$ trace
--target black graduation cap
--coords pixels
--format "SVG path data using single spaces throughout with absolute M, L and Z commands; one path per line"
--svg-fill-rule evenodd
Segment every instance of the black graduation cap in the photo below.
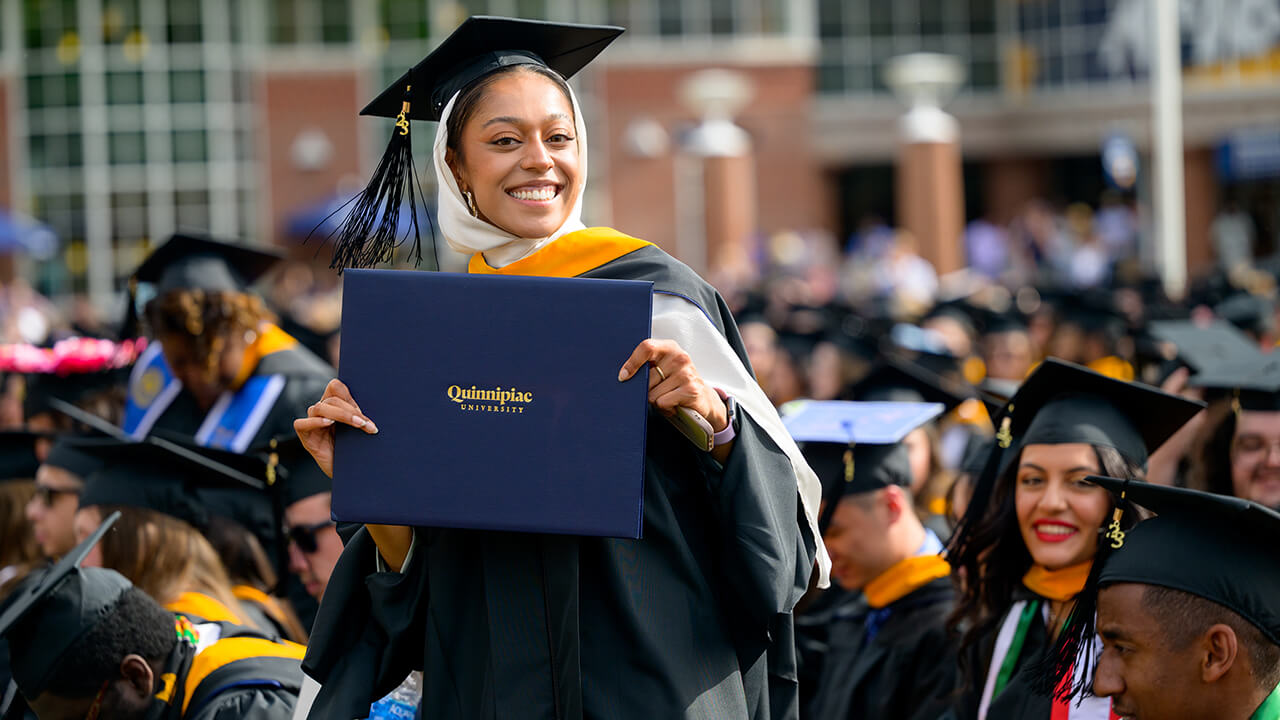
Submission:
M 1231 398 L 1237 409 L 1261 411 L 1280 411 L 1280 356 L 1274 353 L 1266 355 L 1256 352 L 1251 355 L 1218 365 L 1191 378 L 1189 385 L 1203 388 L 1217 396 L 1226 396 Z
M 116 571 L 100 568 L 79 568 L 80 563 L 120 516 L 113 512 L 93 533 L 49 569 L 33 571 L 11 595 L 0 613 L 0 636 L 8 640 L 13 678 L 25 697 L 34 699 L 44 692 L 64 655 L 112 609 L 132 584 Z
M 1149 325 L 1149 332 L 1158 339 L 1176 345 L 1178 358 L 1195 371 L 1208 371 L 1225 364 L 1237 364 L 1256 358 L 1262 358 L 1262 354 L 1256 343 L 1230 323 L 1220 320 L 1205 324 L 1175 320 L 1154 322 Z
M 785 408 L 784 424 L 820 480 L 826 505 L 819 527 L 825 527 L 839 499 L 844 496 L 874 491 L 893 485 L 909 488 L 912 478 L 908 453 L 901 441 L 912 431 L 937 417 L 945 410 L 940 403 L 897 402 L 800 401 Z
M 85 440 L 77 446 L 81 451 L 100 460 L 103 467 L 88 477 L 80 499 L 81 506 L 104 505 L 120 505 L 154 510 L 185 521 L 199 529 L 207 527 L 209 513 L 224 514 L 235 519 L 234 514 L 220 507 L 219 500 L 251 491 L 263 495 L 264 482 L 252 474 L 254 458 L 202 448 L 186 447 L 156 437 L 139 442 L 128 442 L 110 438 Z
M 975 392 L 924 368 L 915 363 L 887 354 L 866 376 L 849 387 L 841 396 L 846 399 L 860 401 L 915 402 L 942 403 L 945 412 L 950 412 L 966 400 L 976 396 Z
M 1275 302 L 1271 299 L 1250 293 L 1240 293 L 1227 298 L 1213 307 L 1214 313 L 1244 331 L 1262 335 L 1274 328 Z
M 182 233 L 171 236 L 165 244 L 155 250 L 138 266 L 133 275 L 136 281 L 154 284 L 156 294 L 161 295 L 174 289 L 189 289 L 242 292 L 281 261 L 282 257 L 276 253 L 239 244 L 223 242 L 204 236 Z
M 974 433 L 967 438 L 959 469 L 963 473 L 975 478 L 980 474 L 995 446 L 995 438 Z
M 30 373 L 25 375 L 25 387 L 23 399 L 23 408 L 24 416 L 29 419 L 42 413 L 54 410 L 52 402 L 56 399 L 71 403 L 79 403 L 91 397 L 119 388 L 123 389 L 127 384 L 131 367 L 124 367 L 93 372 L 68 374 L 46 373 Z
M 430 54 L 392 84 L 362 110 L 361 115 L 395 118 L 401 113 L 403 102 L 411 102 L 407 118 L 414 120 L 438 121 L 445 105 L 460 90 L 493 71 L 513 65 L 537 65 L 551 68 L 567 79 L 588 64 L 624 31 L 622 27 L 563 23 L 475 15 L 466 20 Z
M 82 480 L 101 469 L 102 461 L 81 449 L 80 445 L 88 439 L 86 436 L 67 435 L 58 437 L 53 443 L 43 464 L 62 469 Z
M 12 480 L 29 480 L 33 478 L 40 464 L 36 456 L 35 449 L 36 441 L 45 435 L 39 433 L 24 431 L 0 431 L 0 482 Z

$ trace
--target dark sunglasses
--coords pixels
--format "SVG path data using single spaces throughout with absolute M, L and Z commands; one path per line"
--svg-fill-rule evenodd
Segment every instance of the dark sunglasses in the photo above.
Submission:
M 337 522 L 329 520 L 318 524 L 291 527 L 286 529 L 286 534 L 290 542 L 294 544 L 304 553 L 313 553 L 317 551 L 317 534 L 324 529 L 335 526 Z
M 54 502 L 57 497 L 61 495 L 79 496 L 79 491 L 73 490 L 62 490 L 42 485 L 37 485 L 35 489 L 35 495 L 46 508 L 52 508 Z

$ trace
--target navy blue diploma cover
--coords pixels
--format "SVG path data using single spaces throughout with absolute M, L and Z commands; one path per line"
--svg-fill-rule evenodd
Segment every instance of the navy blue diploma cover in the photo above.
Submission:
M 375 436 L 340 424 L 336 437 L 332 509 L 336 520 L 384 524 L 639 538 L 642 528 L 648 372 L 640 372 L 623 384 L 616 377 L 623 363 L 651 331 L 652 282 L 480 275 L 388 270 L 349 270 L 344 273 L 340 376 L 361 408 L 380 430 Z

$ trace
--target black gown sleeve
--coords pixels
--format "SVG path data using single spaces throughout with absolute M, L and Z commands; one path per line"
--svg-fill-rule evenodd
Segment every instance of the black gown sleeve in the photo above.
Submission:
M 225 691 L 183 720 L 290 720 L 295 709 L 297 700 L 296 692 L 285 690 L 257 687 Z
M 394 690 L 412 670 L 422 670 L 429 581 L 425 548 L 416 548 L 401 572 L 377 571 L 376 544 L 363 526 L 350 538 L 326 587 L 303 664 L 304 671 L 322 685 L 309 715 L 309 720 L 349 720 L 367 717 L 372 703 Z

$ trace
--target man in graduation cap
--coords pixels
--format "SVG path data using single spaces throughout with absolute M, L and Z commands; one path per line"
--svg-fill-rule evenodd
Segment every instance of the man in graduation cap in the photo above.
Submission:
M 1215 399 L 1212 412 L 1208 413 L 1204 435 L 1207 439 L 1199 448 L 1199 455 L 1193 459 L 1187 485 L 1193 488 L 1254 501 L 1274 509 L 1280 509 L 1280 407 L 1280 361 L 1274 354 L 1242 353 L 1198 374 L 1189 381 L 1192 386 L 1204 389 L 1206 396 Z
M 74 518 L 85 479 L 100 467 L 100 462 L 76 448 L 78 437 L 69 435 L 57 438 L 44 461 L 35 472 L 36 492 L 25 509 L 26 517 L 32 526 L 35 538 L 45 557 L 55 559 L 61 557 L 75 545 Z
M 1110 532 L 1106 538 L 1112 549 L 1104 560 L 1094 588 L 1087 590 L 1057 649 L 1060 657 L 1074 657 L 1081 638 L 1093 636 L 1096 605 L 1096 629 L 1104 648 L 1093 672 L 1059 661 L 1050 679 L 1060 692 L 1073 682 L 1111 700 L 1115 715 L 1134 720 L 1177 718 L 1184 720 L 1274 720 L 1280 717 L 1280 559 L 1274 550 L 1280 539 L 1280 514 L 1256 503 L 1178 488 L 1099 477 L 1089 478 L 1122 499 L 1157 513 L 1126 532 Z
M 920 522 L 908 491 L 911 478 L 908 455 L 902 439 L 917 426 L 934 418 L 942 409 L 942 405 L 919 403 L 813 402 L 788 414 L 787 423 L 824 485 L 823 538 L 832 560 L 832 576 L 846 592 L 862 592 L 866 610 L 833 613 L 828 627 L 827 646 L 817 690 L 808 709 L 810 717 L 835 719 L 880 718 L 934 720 L 944 711 L 956 678 L 956 640 L 945 627 L 953 596 L 949 565 L 939 555 L 942 541 Z
M 221 623 L 195 623 L 167 611 L 114 570 L 79 566 L 116 519 L 112 515 L 100 528 L 51 568 L 31 574 L 9 599 L 0 615 L 0 636 L 8 641 L 16 686 L 36 716 L 45 720 L 67 718 L 141 720 L 218 720 L 249 717 L 281 720 L 291 718 L 302 676 L 299 663 L 304 648 Z

